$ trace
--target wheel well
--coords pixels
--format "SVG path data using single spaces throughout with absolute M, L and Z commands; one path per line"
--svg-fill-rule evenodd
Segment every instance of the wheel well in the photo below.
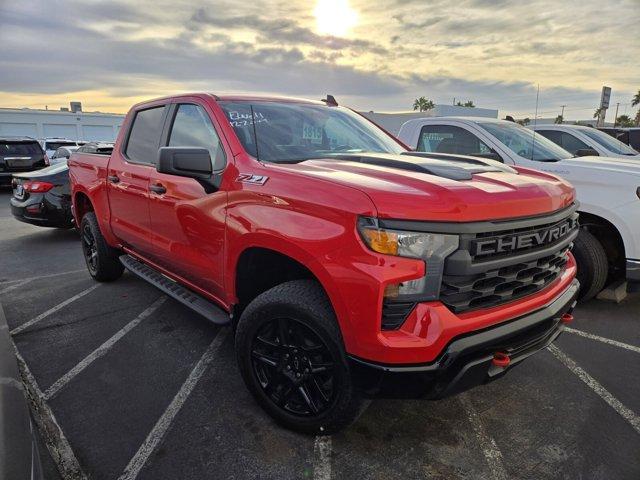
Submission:
M 615 276 L 624 275 L 626 264 L 626 258 L 623 239 L 615 226 L 607 220 L 599 216 L 583 212 L 579 212 L 579 222 L 581 227 L 589 231 L 601 244 L 606 252 L 610 267 L 610 274 Z
M 86 194 L 82 193 L 77 193 L 74 200 L 74 205 L 76 216 L 78 220 L 78 226 L 81 221 L 83 217 L 87 212 L 94 211 L 93 206 L 89 198 Z
M 247 305 L 257 296 L 275 286 L 288 281 L 303 279 L 317 279 L 310 270 L 294 259 L 275 251 L 263 248 L 252 247 L 242 253 L 238 261 L 236 271 L 236 294 L 238 298 L 238 304 L 235 312 L 238 317 Z

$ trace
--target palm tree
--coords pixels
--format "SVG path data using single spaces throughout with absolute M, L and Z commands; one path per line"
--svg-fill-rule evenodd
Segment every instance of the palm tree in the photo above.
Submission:
M 632 101 L 632 105 L 633 107 L 638 106 L 640 105 L 640 90 L 638 90 L 637 94 L 633 97 Z M 640 126 L 640 109 L 639 107 L 637 114 L 636 113 L 635 124 L 636 126 Z
M 616 126 L 624 128 L 627 127 L 631 127 L 634 125 L 634 121 L 627 115 L 620 115 L 616 120 Z
M 600 107 L 596 109 L 593 115 L 593 119 L 594 118 L 598 119 L 602 111 L 602 107 Z
M 417 110 L 421 112 L 430 110 L 434 108 L 435 107 L 435 103 L 431 100 L 423 96 L 422 96 L 414 100 L 413 106 L 413 110 Z
M 562 115 L 558 115 L 555 120 L 554 123 L 557 124 L 562 124 L 564 119 Z

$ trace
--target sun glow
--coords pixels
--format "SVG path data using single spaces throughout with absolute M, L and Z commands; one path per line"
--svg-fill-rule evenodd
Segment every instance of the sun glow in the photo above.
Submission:
M 318 0 L 314 12 L 316 23 L 318 33 L 326 35 L 339 36 L 345 36 L 353 26 L 355 26 L 358 20 L 358 13 L 350 7 L 348 0 Z

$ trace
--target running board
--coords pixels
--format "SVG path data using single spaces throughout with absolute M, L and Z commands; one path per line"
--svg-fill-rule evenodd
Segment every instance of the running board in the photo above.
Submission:
M 131 272 L 161 290 L 162 292 L 175 299 L 213 323 L 220 325 L 225 325 L 230 323 L 230 319 L 229 314 L 212 302 L 177 283 L 150 266 L 139 261 L 129 255 L 121 255 L 119 258 L 121 263 Z

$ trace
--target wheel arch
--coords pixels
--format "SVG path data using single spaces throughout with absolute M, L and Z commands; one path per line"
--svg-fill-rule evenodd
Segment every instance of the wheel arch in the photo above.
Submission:
M 271 243 L 264 242 L 251 244 L 238 251 L 228 270 L 233 274 L 227 276 L 227 283 L 230 287 L 234 312 L 238 314 L 259 294 L 277 285 L 287 281 L 307 278 L 315 280 L 320 285 L 327 297 L 335 313 L 345 344 L 353 340 L 350 335 L 351 329 L 347 327 L 348 320 L 346 312 L 346 305 L 341 297 L 338 289 L 330 275 L 312 255 L 282 239 L 277 239 L 277 246 Z
M 622 235 L 616 226 L 609 220 L 601 216 L 594 213 L 583 211 L 579 211 L 579 219 L 580 227 L 584 228 L 592 234 L 601 244 L 605 251 L 610 262 L 610 266 L 613 266 L 616 274 L 621 273 L 624 277 L 626 258 L 625 243 Z

